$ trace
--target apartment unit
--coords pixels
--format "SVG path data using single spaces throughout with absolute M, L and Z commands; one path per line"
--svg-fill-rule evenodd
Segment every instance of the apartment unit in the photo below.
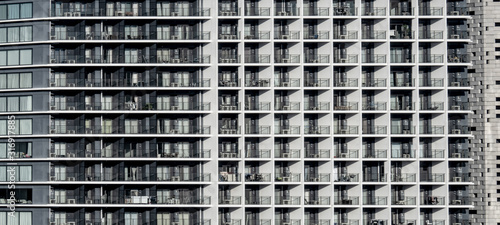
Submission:
M 471 89 L 467 67 L 472 66 L 467 53 L 469 9 L 465 0 L 319 0 L 315 1 L 279 0 L 179 0 L 79 0 L 14 0 L 0 2 L 0 194 L 0 224 L 41 225 L 337 225 L 469 225 L 471 179 L 468 172 L 473 160 L 469 153 L 469 93 Z M 15 206 L 14 217 L 10 217 L 8 205 Z M 12 190 L 16 199 L 10 201 Z
M 472 77 L 471 84 L 473 90 L 469 99 L 474 114 L 471 114 L 471 119 L 474 137 L 471 141 L 471 152 L 475 162 L 471 170 L 471 176 L 475 178 L 473 188 L 471 191 L 473 199 L 474 208 L 471 212 L 472 223 L 479 225 L 495 225 L 500 223 L 499 207 L 500 197 L 500 184 L 497 180 L 500 175 L 498 160 L 500 160 L 500 154 L 496 151 L 500 142 L 500 135 L 498 128 L 500 115 L 498 113 L 500 97 L 500 92 L 496 89 L 500 83 L 500 78 L 497 74 L 500 57 L 500 38 L 499 34 L 500 28 L 500 16 L 496 14 L 500 9 L 500 4 L 497 0 L 475 1 L 470 1 L 470 10 L 471 18 L 469 27 L 472 43 L 469 47 L 472 65 L 469 71 L 470 77 Z

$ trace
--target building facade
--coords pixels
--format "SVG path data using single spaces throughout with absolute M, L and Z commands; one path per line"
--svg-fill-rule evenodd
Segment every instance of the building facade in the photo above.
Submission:
M 468 173 L 473 160 L 469 152 L 469 117 L 471 112 L 468 99 L 471 88 L 467 69 L 471 64 L 467 53 L 469 9 L 465 0 L 319 0 L 315 1 L 275 0 L 162 1 L 64 0 L 14 0 L 0 2 L 0 159 L 0 203 L 6 206 L 0 213 L 0 224 L 39 225 L 200 225 L 416 225 L 469 225 L 470 196 L 472 181 Z

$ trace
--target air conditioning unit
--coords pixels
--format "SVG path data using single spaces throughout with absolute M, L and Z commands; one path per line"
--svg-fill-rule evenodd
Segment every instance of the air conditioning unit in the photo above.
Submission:
M 75 225 L 77 223 L 73 222 L 67 222 L 66 225 Z
M 178 176 L 172 176 L 172 181 L 180 181 L 180 177 Z
M 50 63 L 57 63 L 57 60 L 56 59 L 52 59 L 51 58 Z
M 341 153 L 340 156 L 340 158 L 348 158 L 348 154 L 346 153 Z
M 409 154 L 403 154 L 402 157 L 405 158 L 411 158 L 411 155 Z
M 69 181 L 75 181 L 75 177 L 67 177 L 66 180 Z
M 88 64 L 92 63 L 93 62 L 92 59 L 86 59 L 85 63 L 86 62 Z
M 291 181 L 290 177 L 283 177 L 282 180 L 284 182 L 290 182 Z
M 73 106 L 68 106 L 68 110 L 75 110 L 75 107 Z
M 347 39 L 347 35 L 340 35 L 340 39 Z
M 55 36 L 50 36 L 50 40 L 56 40 L 58 38 Z
M 171 38 L 173 40 L 179 40 L 179 36 L 175 35 L 172 35 Z
M 310 181 L 313 182 L 319 182 L 319 178 L 311 178 Z
M 283 134 L 289 134 L 290 133 L 289 129 L 282 129 L 281 132 Z
M 67 199 L 67 203 L 70 204 L 76 204 L 76 200 L 74 199 Z
M 93 110 L 92 106 L 87 106 L 86 105 L 85 110 Z
M 453 158 L 461 158 L 461 154 L 459 153 L 452 153 L 451 156 Z
M 74 60 L 68 60 L 68 63 L 73 64 L 77 62 Z
M 341 129 L 340 132 L 340 134 L 347 134 L 347 132 L 348 134 L 347 129 Z
M 56 153 L 51 153 L 48 155 L 52 158 L 55 158 L 56 157 Z
M 282 158 L 290 158 L 290 153 L 283 153 L 281 154 Z
M 85 156 L 87 158 L 92 158 L 92 153 L 86 153 Z
M 56 87 L 56 83 L 55 82 L 51 82 L 50 85 L 50 87 Z
M 460 87 L 461 86 L 460 82 L 451 82 L 450 86 L 455 87 Z
M 451 105 L 451 110 L 459 110 L 462 108 L 458 105 L 453 105 L 452 107 Z
M 459 15 L 459 11 L 452 11 L 451 10 L 450 15 L 457 16 Z
M 282 200 L 282 202 L 284 205 L 288 205 L 292 202 L 289 200 Z M 283 224 L 284 224 L 284 223 L 283 222 Z
M 93 130 L 91 129 L 86 129 L 86 134 L 92 134 L 93 132 Z
M 462 182 L 462 177 L 453 177 L 452 181 L 453 179 L 453 182 Z M 459 199 L 458 201 L 460 201 Z
M 57 110 L 57 107 L 55 106 L 50 106 L 50 110 Z
M 75 134 L 76 133 L 75 130 L 67 130 L 67 133 L 70 134 Z
M 89 200 L 89 199 L 85 201 L 85 204 L 93 204 L 93 200 Z
M 66 12 L 65 11 L 64 16 L 69 17 L 73 16 L 72 15 L 72 13 L 70 12 Z
M 68 39 L 71 40 L 75 40 L 77 39 L 73 36 L 68 36 Z
M 115 14 L 115 16 L 124 16 L 124 12 L 122 11 L 116 11 Z
M 56 204 L 56 199 L 50 199 L 50 204 Z
M 74 159 L 75 155 L 74 153 L 67 153 L 66 156 L 69 157 L 73 157 Z
M 171 106 L 171 109 L 169 110 L 179 110 L 179 107 L 177 106 Z
M 399 205 L 405 205 L 405 201 L 397 201 L 396 204 Z
M 460 39 L 460 36 L 458 35 L 451 35 L 451 39 Z
M 281 63 L 288 63 L 291 61 L 287 58 L 282 58 L 281 61 Z
M 462 204 L 461 200 L 452 200 L 452 204 L 455 205 L 461 205 Z
M 86 87 L 93 87 L 93 84 L 89 82 L 87 82 L 86 85 Z
M 57 132 L 57 130 L 55 129 L 50 129 L 50 134 L 56 134 Z
M 222 158 L 230 158 L 231 154 L 229 153 L 222 153 Z
M 172 129 L 171 131 L 170 129 L 170 134 L 178 134 L 178 130 L 174 129 Z
M 459 129 L 452 129 L 452 132 L 450 133 L 455 134 L 461 134 L 461 130 Z
M 91 222 L 86 222 L 85 225 L 93 225 L 93 223 Z
M 289 35 L 281 35 L 281 39 L 289 39 Z
M 340 61 L 342 63 L 347 63 L 347 59 L 345 58 L 341 58 Z
M 75 12 L 74 11 L 73 16 L 77 17 L 75 16 L 80 17 L 81 15 L 81 13 L 79 12 Z

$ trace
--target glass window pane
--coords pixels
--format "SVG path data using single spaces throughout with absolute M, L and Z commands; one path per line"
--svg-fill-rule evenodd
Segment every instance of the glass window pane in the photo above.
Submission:
M 8 30 L 8 42 L 19 42 L 19 36 L 20 36 L 19 32 L 20 28 L 18 27 L 9 27 Z
M 8 65 L 19 65 L 19 50 L 9 50 L 8 53 Z
M 20 76 L 20 88 L 31 88 L 32 86 L 32 73 L 21 73 Z M 0 89 L 1 87 L 1 80 L 0 81 Z M 0 79 L 1 79 L 1 75 L 0 74 Z
M 7 74 L 0 74 L 0 89 L 4 89 L 7 88 Z
M 8 19 L 19 19 L 19 4 L 9 4 L 8 7 Z
M 30 49 L 23 49 L 25 50 L 20 50 L 20 61 L 21 65 L 31 65 L 32 63 L 32 50 Z
M 7 88 L 10 89 L 15 88 L 19 88 L 19 74 L 15 73 L 16 74 L 8 74 L 8 76 L 7 83 L 8 81 Z
M 15 96 L 16 97 L 8 97 L 7 100 L 8 108 L 7 106 L 7 111 L 11 112 L 15 112 L 19 111 L 19 97 Z
M 0 28 L 0 43 L 4 43 L 7 42 L 7 28 Z
M 0 143 L 0 158 L 7 158 L 7 143 Z
M 32 3 L 24 3 L 22 4 L 21 5 L 21 16 L 19 17 L 24 18 L 32 18 Z
M 32 96 L 23 96 L 21 97 L 20 98 L 20 111 L 32 111 Z
M 6 112 L 7 110 L 7 101 L 6 97 L 0 97 L 0 112 Z
M 0 51 L 0 66 L 6 66 L 7 64 L 7 58 L 6 56 L 7 52 L 5 51 Z
M 0 135 L 6 135 L 7 133 L 7 120 L 0 120 Z M 1 172 L 0 174 L 1 176 Z
M 6 20 L 7 18 L 7 6 L 5 5 L 0 5 L 0 20 Z
M 22 26 L 24 27 L 20 27 L 20 41 L 23 42 L 32 41 L 32 26 Z
M 23 120 L 19 120 L 19 134 L 32 134 L 32 120 L 30 119 L 21 119 Z

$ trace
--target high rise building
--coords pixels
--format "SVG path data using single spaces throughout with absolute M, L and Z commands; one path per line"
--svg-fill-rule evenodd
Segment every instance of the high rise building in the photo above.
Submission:
M 469 153 L 469 94 L 470 90 L 467 22 L 471 18 L 466 0 L 273 0 L 168 0 L 79 0 L 14 0 L 0 2 L 0 156 L 0 205 L 0 224 L 19 225 L 387 225 L 469 225 L 469 211 L 473 206 L 469 196 L 472 182 L 468 172 L 473 160 Z

